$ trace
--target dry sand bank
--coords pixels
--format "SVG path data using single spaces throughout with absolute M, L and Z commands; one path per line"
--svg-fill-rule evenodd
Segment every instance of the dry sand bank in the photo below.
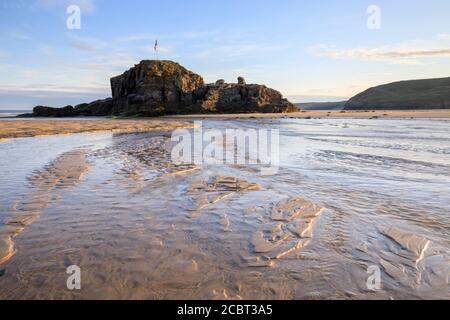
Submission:
M 446 119 L 450 118 L 450 109 L 441 109 L 439 110 L 387 110 L 365 111 L 353 111 L 331 110 L 307 110 L 299 112 L 284 114 L 274 114 L 270 113 L 266 114 L 259 113 L 251 114 L 201 115 L 175 116 L 166 116 L 165 119 L 181 119 L 204 118 L 222 119 L 237 118 L 281 118 L 285 117 L 302 118 L 323 118 L 327 117 L 334 118 L 348 118 L 369 119 L 374 117 L 383 118 L 442 118 Z
M 70 134 L 88 132 L 103 132 L 148 131 L 171 130 L 179 128 L 184 128 L 192 126 L 189 121 L 161 119 L 147 119 L 125 120 L 103 119 L 105 120 L 4 120 L 0 121 L 0 139 L 6 139 L 22 137 L 30 137 L 48 135 L 53 135 Z

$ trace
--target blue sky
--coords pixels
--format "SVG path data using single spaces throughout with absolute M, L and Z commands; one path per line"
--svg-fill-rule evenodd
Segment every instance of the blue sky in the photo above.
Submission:
M 248 0 L 213 1 L 206 0 L 173 1 L 131 0 L 127 1 L 103 0 L 0 0 L 0 109 L 29 109 L 38 104 L 57 106 L 80 103 L 110 96 L 109 78 L 118 75 L 143 59 L 154 59 L 153 43 L 157 38 L 160 45 L 160 58 L 174 60 L 203 76 L 208 83 L 221 78 L 235 83 L 237 76 L 244 76 L 248 82 L 265 84 L 280 91 L 294 102 L 343 100 L 371 86 L 399 80 L 450 76 L 450 0 L 413 1 L 399 0 L 325 0 L 321 1 L 283 0 L 276 1 Z M 71 3 L 81 7 L 81 30 L 69 30 L 66 25 L 67 16 L 66 9 Z M 377 5 L 381 10 L 381 29 L 372 30 L 367 27 L 369 5 Z

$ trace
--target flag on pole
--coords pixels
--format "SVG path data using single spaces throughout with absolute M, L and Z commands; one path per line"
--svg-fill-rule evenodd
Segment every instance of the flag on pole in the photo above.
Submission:
M 156 56 L 156 60 L 160 61 L 159 60 L 158 49 L 158 40 L 155 41 L 154 49 Z

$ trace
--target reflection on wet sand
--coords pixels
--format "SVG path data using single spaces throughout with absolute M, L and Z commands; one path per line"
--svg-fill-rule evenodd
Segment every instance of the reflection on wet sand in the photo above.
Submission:
M 74 299 L 332 299 L 448 298 L 449 271 L 448 214 L 441 209 L 448 202 L 445 194 L 428 197 L 442 178 L 441 190 L 450 177 L 442 175 L 442 163 L 402 161 L 400 166 L 390 166 L 393 156 L 366 157 L 368 150 L 341 157 L 340 149 L 329 151 L 336 144 L 319 145 L 316 139 L 310 146 L 297 130 L 318 129 L 287 124 L 283 140 L 285 161 L 276 176 L 263 176 L 251 167 L 219 165 L 212 166 L 174 165 L 170 158 L 170 137 L 167 132 L 115 134 L 109 145 L 100 147 L 87 138 L 85 146 L 63 154 L 43 169 L 31 174 L 22 197 L 10 199 L 12 208 L 5 216 L 5 224 L 1 227 L 0 248 L 3 257 L 0 299 Z M 80 266 L 82 273 L 82 291 L 69 291 L 66 287 L 66 268 L 74 264 Z M 377 265 L 382 269 L 382 288 L 376 292 L 366 286 L 368 266 Z M 404 172 L 413 172 L 415 164 L 427 169 L 423 176 L 407 176 Z M 326 122 L 319 133 L 340 134 L 342 128 L 334 129 Z M 364 165 L 357 166 L 357 156 L 365 159 Z M 305 149 L 294 149 L 295 141 Z M 358 122 L 355 127 L 370 130 Z M 238 125 L 261 125 L 247 122 Z M 409 195 L 402 194 L 410 186 Z M 427 149 L 434 145 L 427 141 Z M 438 150 L 445 150 L 440 143 Z

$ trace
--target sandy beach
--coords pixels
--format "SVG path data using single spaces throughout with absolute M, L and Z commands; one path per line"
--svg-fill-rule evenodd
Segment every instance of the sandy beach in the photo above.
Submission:
M 190 115 L 168 116 L 157 118 L 127 119 L 97 119 L 93 120 L 85 119 L 81 120 L 45 119 L 40 120 L 32 119 L 19 119 L 4 120 L 0 121 L 0 140 L 13 138 L 38 136 L 71 134 L 87 132 L 114 132 L 147 131 L 173 130 L 179 128 L 185 128 L 192 127 L 192 119 L 242 119 L 265 118 L 284 118 L 313 119 L 322 118 L 377 119 L 450 119 L 450 110 L 442 110 L 402 110 L 354 111 L 328 110 L 314 110 L 283 114 L 283 113 L 274 114 L 270 113 L 212 115 Z
M 142 131 L 150 131 L 173 130 L 179 128 L 184 128 L 191 127 L 190 121 L 159 119 L 120 120 L 112 119 L 84 120 L 15 120 L 4 120 L 0 121 L 0 140 L 5 139 L 24 137 L 71 134 L 89 132 L 119 132 Z

